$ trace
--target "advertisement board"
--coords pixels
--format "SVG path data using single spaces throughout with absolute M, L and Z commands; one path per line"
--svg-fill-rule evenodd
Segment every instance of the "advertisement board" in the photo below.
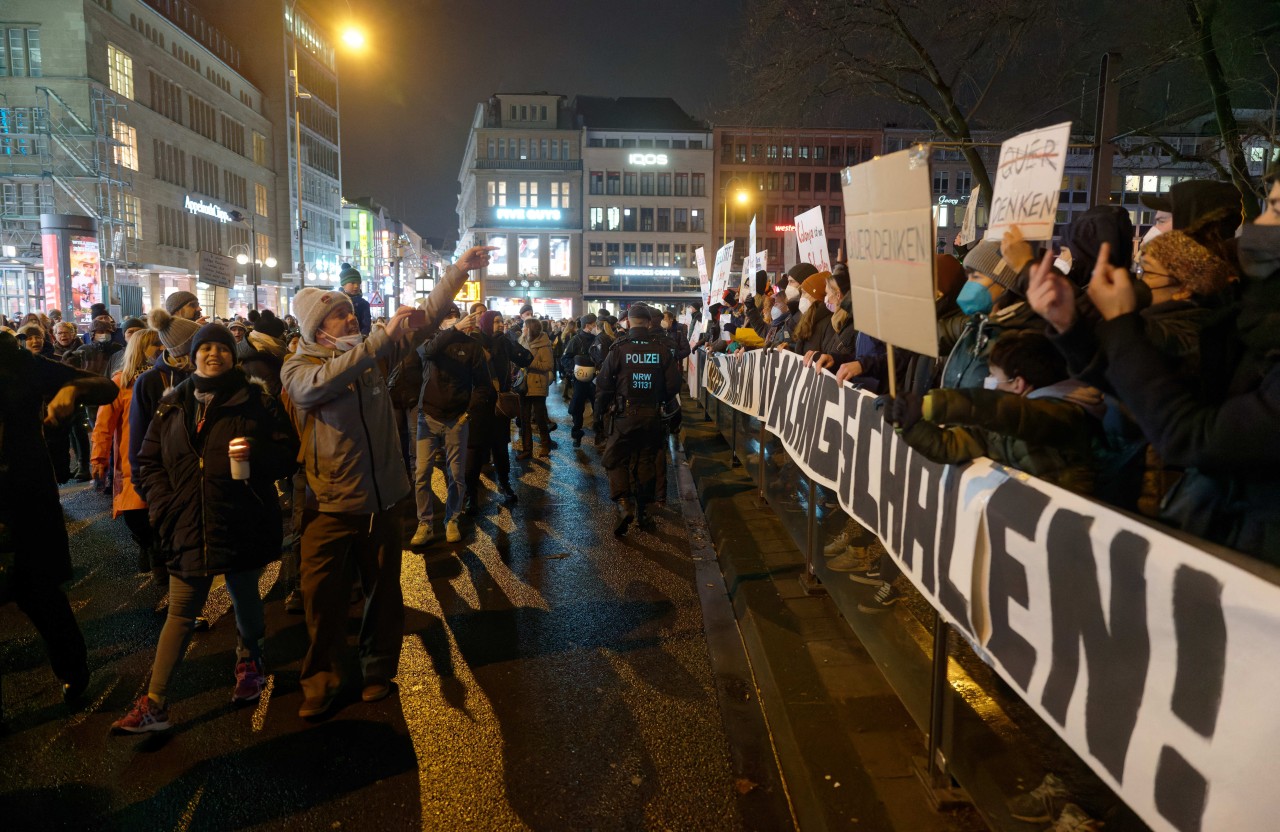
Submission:
M 91 312 L 90 307 L 96 303 L 103 302 L 101 278 L 101 263 L 97 236 L 83 235 L 71 235 L 70 240 L 69 265 L 72 296 L 71 303 L 72 311 L 77 318 L 87 320 Z

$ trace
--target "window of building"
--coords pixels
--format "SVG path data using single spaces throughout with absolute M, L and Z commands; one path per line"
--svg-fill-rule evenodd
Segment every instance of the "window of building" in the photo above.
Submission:
M 633 232 L 637 230 L 638 220 L 638 211 L 634 208 L 623 208 L 622 213 L 622 230 Z
M 826 174 L 818 173 L 813 175 L 813 189 L 815 193 L 820 192 L 826 192 L 828 182 Z M 803 182 L 803 178 L 806 174 L 801 174 L 801 182 Z M 804 190 L 803 186 L 800 190 Z
M 195 249 L 200 251 L 222 252 L 221 229 L 221 224 L 218 220 L 205 216 L 197 215 L 192 218 L 195 228 Z
M 621 147 L 626 148 L 633 148 L 637 147 L 637 140 L 633 138 L 628 139 L 622 139 L 621 143 Z
M 588 266 L 604 266 L 604 243 L 590 243 L 588 249 Z
M 933 174 L 933 194 L 944 194 L 948 192 L 949 188 L 949 171 L 935 171 Z
M 0 77 L 42 77 L 42 59 L 39 28 L 7 28 L 0 25 Z
M 657 244 L 656 259 L 655 265 L 662 267 L 669 267 L 672 265 L 671 256 L 671 245 L 664 243 Z
M 686 268 L 690 266 L 691 262 L 687 244 L 680 243 L 676 243 L 672 245 L 673 252 L 672 265 L 676 267 Z
M 527 160 L 529 157 L 529 140 L 522 138 L 519 141 L 519 147 L 518 154 L 520 160 Z
M 255 211 L 257 215 L 265 217 L 269 216 L 268 192 L 266 186 L 261 183 L 254 183 L 255 205 Z
M 675 176 L 675 195 L 680 196 L 689 196 L 689 173 L 677 173 Z
M 621 176 L 620 172 L 612 171 L 608 171 L 606 178 L 606 186 L 607 194 L 614 195 L 621 195 Z
M 519 182 L 519 203 L 520 207 L 538 207 L 538 182 Z
M 691 210 L 690 229 L 691 232 L 705 232 L 705 212 L 696 209 Z
M 548 121 L 548 111 L 546 106 L 540 106 L 540 121 Z
M 659 148 L 678 149 L 686 149 L 686 141 L 677 139 L 669 140 L 663 139 L 655 140 L 655 147 Z
M 828 211 L 828 227 L 838 227 L 841 221 L 842 211 L 840 206 L 829 206 Z
M 642 173 L 639 178 L 641 195 L 654 195 L 655 191 L 655 174 L 651 173 Z
M 491 159 L 496 159 L 496 142 L 494 138 L 489 138 L 487 141 L 487 154 L 486 158 Z
M 637 265 L 637 243 L 624 243 L 622 247 L 622 265 L 627 266 L 633 266 Z
M 182 89 L 153 70 L 149 70 L 150 90 L 150 108 L 154 111 L 177 123 L 183 123 Z
M 570 153 L 570 144 L 568 139 L 564 139 L 560 141 L 561 149 L 561 158 L 564 160 L 568 160 L 571 158 Z
M 507 277 L 509 260 L 508 249 L 508 236 L 504 234 L 490 234 L 485 245 L 496 247 L 490 254 L 490 264 L 487 269 L 487 274 L 492 277 Z
M 972 173 L 969 171 L 958 171 L 956 174 L 956 186 L 957 192 L 963 195 L 971 192 L 973 187 L 972 180 Z
M 565 182 L 551 183 L 551 207 L 566 209 L 570 207 L 570 182 L 564 181 Z
M 270 238 L 268 234 L 261 232 L 257 232 L 256 237 L 256 251 L 257 259 L 264 261 L 271 256 Z
M 549 265 L 549 277 L 571 277 L 570 252 L 570 238 L 566 236 L 550 236 L 548 241 Z
M 498 159 L 507 159 L 507 140 L 501 137 L 498 141 Z
M 226 201 L 247 209 L 249 204 L 248 197 L 247 180 L 229 170 L 223 170 L 223 196 Z
M 765 221 L 767 225 L 772 225 L 778 222 L 778 206 L 773 204 L 769 204 L 765 206 Z
M 812 190 L 812 174 L 808 173 L 800 173 L 798 179 L 798 189 L 802 192 L 807 192 Z
M 768 190 L 773 191 L 778 190 L 780 185 L 780 178 L 779 174 L 775 172 L 772 172 L 767 175 L 767 186 Z
M 518 110 L 516 105 L 510 105 L 510 118 L 514 121 L 517 117 Z
M 672 194 L 672 178 L 670 173 L 661 173 L 657 175 L 657 195 L 668 196 Z
M 651 243 L 641 243 L 639 247 L 639 265 L 644 266 L 655 266 L 654 255 L 654 245 Z
M 643 232 L 652 232 L 654 229 L 654 208 L 640 208 L 640 225 L 639 230 Z
M 826 156 L 826 146 L 813 146 L 813 158 L 816 162 L 825 160 Z
M 487 195 L 487 207 L 496 207 L 496 182 L 488 182 L 486 187 Z
M 622 209 L 616 206 L 609 206 L 606 210 L 606 230 L 611 231 L 616 231 L 621 229 L 622 217 Z
M 768 145 L 766 159 L 770 162 L 774 162 L 778 160 L 779 154 L 779 145 Z
M 614 138 L 610 138 L 605 140 L 605 148 L 616 148 L 620 147 L 620 143 L 619 139 Z
M 604 186 L 605 176 L 603 171 L 591 171 L 589 175 L 589 192 L 593 195 L 599 195 L 604 193 Z
M 783 190 L 788 191 L 795 191 L 796 187 L 796 177 L 794 173 L 789 173 L 789 172 L 782 175 Z
M 504 181 L 500 181 L 496 183 L 497 185 L 497 196 L 496 207 L 505 207 L 507 204 L 507 183 Z
M 256 164 L 264 167 L 268 166 L 268 156 L 266 137 L 255 131 L 252 133 L 253 151 L 253 159 Z
M 122 224 L 124 232 L 127 238 L 135 242 L 140 241 L 142 237 L 141 208 L 139 199 L 131 194 L 116 191 L 115 198 L 116 215 Z
M 634 172 L 626 172 L 623 177 L 623 195 L 635 195 L 638 193 L 637 182 L 637 174 Z
M 113 158 L 115 162 L 131 170 L 138 171 L 137 133 L 135 128 L 119 120 L 112 120 L 112 133 L 116 144 L 112 147 Z
M 656 210 L 656 231 L 661 232 L 669 232 L 671 229 L 671 209 L 663 207 Z
M 689 228 L 688 217 L 688 209 L 682 208 L 676 208 L 674 211 L 674 221 L 673 230 L 676 232 L 688 232 Z
M 159 245 L 185 249 L 189 248 L 187 215 L 185 211 L 160 204 L 158 208 L 158 218 L 157 235 Z
M 134 96 L 133 71 L 133 64 L 131 56 L 113 44 L 108 43 L 108 72 L 109 86 L 113 92 L 131 100 Z
M 545 159 L 549 158 L 548 140 L 543 138 L 540 142 L 541 152 L 541 157 L 539 158 Z
M 615 266 L 619 265 L 620 259 L 620 243 L 606 243 L 606 266 Z
M 192 187 L 194 191 L 218 199 L 218 169 L 216 165 L 198 157 L 192 156 Z
M 524 121 L 528 121 L 528 109 L 526 105 L 520 105 L 520 112 L 519 116 L 520 120 Z
M 793 159 L 793 146 L 789 145 L 783 145 L 782 148 L 782 159 L 787 160 Z
M 829 176 L 829 190 L 833 193 L 840 193 L 842 188 L 841 189 L 840 174 L 838 173 L 831 173 Z
M 589 220 L 588 227 L 590 231 L 603 231 L 605 228 L 604 207 L 591 207 L 589 210 Z
M 551 160 L 558 160 L 561 158 L 560 149 L 560 145 L 558 141 L 552 140 L 550 144 L 551 156 Z
M 797 149 L 797 158 L 807 160 L 810 154 L 810 148 L 806 145 L 800 145 Z
M 692 196 L 706 196 L 705 174 L 699 173 L 693 173 L 691 179 L 691 184 L 692 188 L 691 193 Z
M 747 161 L 747 144 L 737 144 L 736 147 L 735 161 L 742 163 Z

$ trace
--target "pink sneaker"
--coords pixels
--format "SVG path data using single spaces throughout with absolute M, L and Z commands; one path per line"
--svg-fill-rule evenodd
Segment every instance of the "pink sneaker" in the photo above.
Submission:
M 236 684 L 233 693 L 233 702 L 243 702 L 257 700 L 260 695 L 265 684 L 265 679 L 260 662 L 252 659 L 243 659 L 238 662 L 235 669 Z
M 166 730 L 170 727 L 166 707 L 157 704 L 144 693 L 127 713 L 120 719 L 113 722 L 111 727 L 113 732 L 134 733 L 141 733 Z

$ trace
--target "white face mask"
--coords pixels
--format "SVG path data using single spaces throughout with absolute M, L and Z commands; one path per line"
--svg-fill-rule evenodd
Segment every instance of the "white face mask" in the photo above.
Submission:
M 800 296 L 800 288 L 793 282 L 788 284 L 785 290 L 785 295 L 788 301 L 794 301 Z
M 364 335 L 358 334 L 336 337 L 330 336 L 333 348 L 340 352 L 346 352 L 363 342 Z
M 771 320 L 775 321 L 783 316 L 783 311 L 782 307 L 776 305 L 772 307 L 770 312 L 771 316 Z
M 101 333 L 94 336 L 94 341 L 101 343 L 109 342 L 112 337 L 110 333 Z
M 990 390 L 994 390 L 998 389 L 998 379 L 993 375 L 988 375 L 983 382 L 984 389 Z
M 806 313 L 813 303 L 813 302 L 807 295 L 799 299 L 799 310 L 801 314 Z

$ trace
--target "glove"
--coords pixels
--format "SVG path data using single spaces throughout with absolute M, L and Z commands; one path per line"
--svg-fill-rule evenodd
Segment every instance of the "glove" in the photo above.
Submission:
M 923 398 L 919 394 L 903 392 L 895 398 L 889 398 L 886 410 L 885 420 L 896 428 L 902 431 L 908 430 L 921 420 L 923 413 Z

